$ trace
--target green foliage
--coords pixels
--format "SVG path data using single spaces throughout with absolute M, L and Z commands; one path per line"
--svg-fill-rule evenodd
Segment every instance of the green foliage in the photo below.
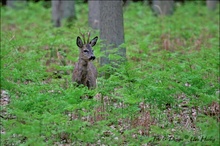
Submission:
M 109 79 L 98 77 L 98 87 L 94 91 L 82 86 L 77 87 L 71 81 L 73 65 L 78 59 L 78 50 L 75 41 L 80 29 L 87 32 L 87 18 L 88 8 L 87 4 L 77 3 L 76 7 L 77 19 L 71 27 L 53 28 L 51 22 L 51 9 L 44 8 L 42 3 L 29 3 L 23 10 L 16 10 L 9 8 L 1 7 L 2 22 L 1 29 L 1 89 L 7 91 L 10 96 L 10 103 L 2 106 L 1 113 L 3 113 L 1 127 L 5 133 L 1 135 L 1 145 L 58 145 L 64 143 L 68 143 L 72 145 L 102 144 L 113 145 L 140 145 L 149 143 L 153 145 L 216 145 L 220 142 L 218 133 L 219 125 L 219 114 L 210 109 L 219 105 L 219 79 L 218 75 L 219 61 L 219 38 L 218 29 L 219 23 L 218 18 L 219 10 L 210 14 L 203 4 L 189 3 L 178 6 L 174 14 L 169 17 L 155 17 L 149 8 L 139 3 L 132 3 L 124 9 L 125 44 L 121 45 L 127 49 L 127 62 L 120 65 L 115 64 L 99 67 L 98 60 L 94 62 L 100 73 L 108 71 L 110 75 Z M 183 122 L 188 119 L 182 116 L 186 113 L 193 120 L 192 109 L 196 109 L 197 120 Z M 100 42 L 93 50 L 99 59 L 102 55 L 100 48 Z M 116 49 L 111 51 L 110 60 L 120 60 L 120 56 L 115 54 Z M 86 99 L 86 96 L 94 96 L 94 99 Z M 186 111 L 181 107 L 187 107 Z

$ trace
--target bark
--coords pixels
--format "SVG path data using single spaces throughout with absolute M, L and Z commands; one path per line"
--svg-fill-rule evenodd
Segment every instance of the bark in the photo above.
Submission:
M 6 3 L 6 4 L 8 7 L 17 8 L 21 8 L 27 4 L 27 1 L 23 0 L 22 1 L 20 0 L 7 0 Z
M 131 0 L 123 0 L 123 6 L 128 6 L 131 2 Z
M 206 0 L 206 4 L 208 9 L 212 11 L 216 9 L 218 2 L 217 0 Z
M 67 19 L 67 20 L 70 24 L 71 22 L 75 17 L 75 5 L 74 0 L 52 0 L 52 17 L 53 25 L 56 27 L 60 27 L 61 25 L 61 23 L 63 19 Z
M 56 27 L 60 27 L 61 25 L 61 0 L 54 0 L 50 1 L 52 2 L 52 17 L 53 25 Z
M 100 21 L 100 12 L 99 5 L 99 1 L 95 0 L 90 0 L 88 1 L 89 7 L 89 12 L 88 16 L 89 20 L 88 19 L 89 23 L 89 26 L 94 29 L 99 29 Z
M 109 56 L 109 51 L 113 49 L 114 48 L 119 48 L 117 54 L 121 56 L 122 58 L 121 62 L 122 61 L 126 60 L 126 49 L 124 48 L 120 48 L 119 46 L 124 43 L 124 32 L 123 19 L 122 0 L 114 1 L 107 0 L 103 1 L 99 1 L 100 3 L 100 39 L 102 40 L 103 46 L 101 49 L 101 53 L 102 51 L 104 55 L 104 57 L 101 57 L 100 62 L 101 66 L 105 65 L 110 63 Z
M 67 18 L 69 20 L 73 20 L 75 17 L 75 4 L 74 0 L 67 0 L 63 1 L 63 8 L 62 9 L 63 13 L 62 18 Z
M 172 15 L 174 10 L 174 0 L 153 0 L 153 4 L 152 7 L 154 11 L 157 15 Z

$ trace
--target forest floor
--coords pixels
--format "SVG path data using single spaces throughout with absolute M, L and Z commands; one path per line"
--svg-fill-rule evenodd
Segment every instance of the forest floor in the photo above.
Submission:
M 151 145 L 219 145 L 219 124 L 220 120 L 219 97 L 220 92 L 219 87 L 219 32 L 219 9 L 213 12 L 208 11 L 205 5 L 199 2 L 194 2 L 176 5 L 175 13 L 168 17 L 155 17 L 149 7 L 139 3 L 131 3 L 124 8 L 124 20 L 125 42 L 122 46 L 127 49 L 127 62 L 115 68 L 110 65 L 101 67 L 97 58 L 94 63 L 99 72 L 109 72 L 109 78 L 98 76 L 98 86 L 94 91 L 82 86 L 77 87 L 71 82 L 71 78 L 74 65 L 78 58 L 78 49 L 75 43 L 76 38 L 79 34 L 79 28 L 84 31 L 88 31 L 88 8 L 86 4 L 76 3 L 76 9 L 77 18 L 72 25 L 54 28 L 51 23 L 51 8 L 45 8 L 43 3 L 29 3 L 23 10 L 18 10 L 1 7 L 1 108 L 1 145 L 57 145 L 61 146 L 68 145 L 140 145 L 144 146 Z M 100 40 L 94 48 L 94 53 L 98 59 L 103 55 L 100 49 L 101 43 Z M 114 55 L 116 48 L 109 57 L 113 60 L 118 59 L 118 55 Z M 93 95 L 93 99 L 80 98 Z M 98 35 L 97 31 L 92 31 L 93 35 Z

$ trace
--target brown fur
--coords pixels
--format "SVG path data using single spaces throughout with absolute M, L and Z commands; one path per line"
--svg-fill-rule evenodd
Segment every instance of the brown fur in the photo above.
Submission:
M 93 53 L 92 47 L 95 45 L 98 38 L 99 37 L 96 37 L 92 40 L 89 43 L 89 38 L 87 42 L 87 43 L 84 41 L 84 43 L 82 41 L 80 37 L 78 37 L 76 42 L 78 46 L 80 51 L 79 58 L 78 62 L 75 65 L 74 71 L 73 72 L 72 81 L 78 83 L 78 84 L 82 84 L 90 89 L 94 89 L 96 87 L 97 71 L 95 67 L 92 62 L 95 58 L 94 54 Z M 83 35 L 83 41 L 85 39 Z
M 97 71 L 95 67 L 91 61 L 87 62 L 82 60 L 79 60 L 75 65 L 74 71 L 73 72 L 73 76 L 72 78 L 73 82 L 77 82 L 78 84 L 82 84 L 88 87 L 89 89 L 94 88 L 96 87 Z

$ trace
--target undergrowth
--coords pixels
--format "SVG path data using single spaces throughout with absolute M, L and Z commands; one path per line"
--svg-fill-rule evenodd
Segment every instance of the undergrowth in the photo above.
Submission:
M 212 12 L 208 12 L 205 6 L 193 3 L 187 3 L 177 7 L 174 15 L 167 17 L 155 17 L 148 6 L 133 2 L 124 8 L 125 45 L 127 50 L 127 61 L 118 68 L 113 68 L 114 71 L 109 78 L 98 77 L 98 87 L 94 90 L 89 90 L 84 86 L 76 87 L 71 81 L 72 71 L 78 58 L 78 49 L 75 43 L 76 38 L 79 34 L 79 29 L 87 31 L 88 21 L 87 17 L 88 9 L 86 4 L 76 4 L 77 19 L 71 27 L 54 28 L 51 23 L 51 9 L 44 8 L 42 3 L 28 3 L 28 6 L 21 10 L 15 10 L 1 6 L 1 112 L 1 145 L 60 145 L 64 144 L 75 145 L 157 145 L 219 145 L 219 139 L 219 39 L 219 10 Z M 100 67 L 97 58 L 94 62 L 100 72 L 107 72 L 111 66 Z M 95 56 L 100 59 L 100 43 L 94 49 Z M 85 99 L 79 98 L 86 95 L 92 95 L 94 99 Z M 112 55 L 113 59 L 117 58 Z

